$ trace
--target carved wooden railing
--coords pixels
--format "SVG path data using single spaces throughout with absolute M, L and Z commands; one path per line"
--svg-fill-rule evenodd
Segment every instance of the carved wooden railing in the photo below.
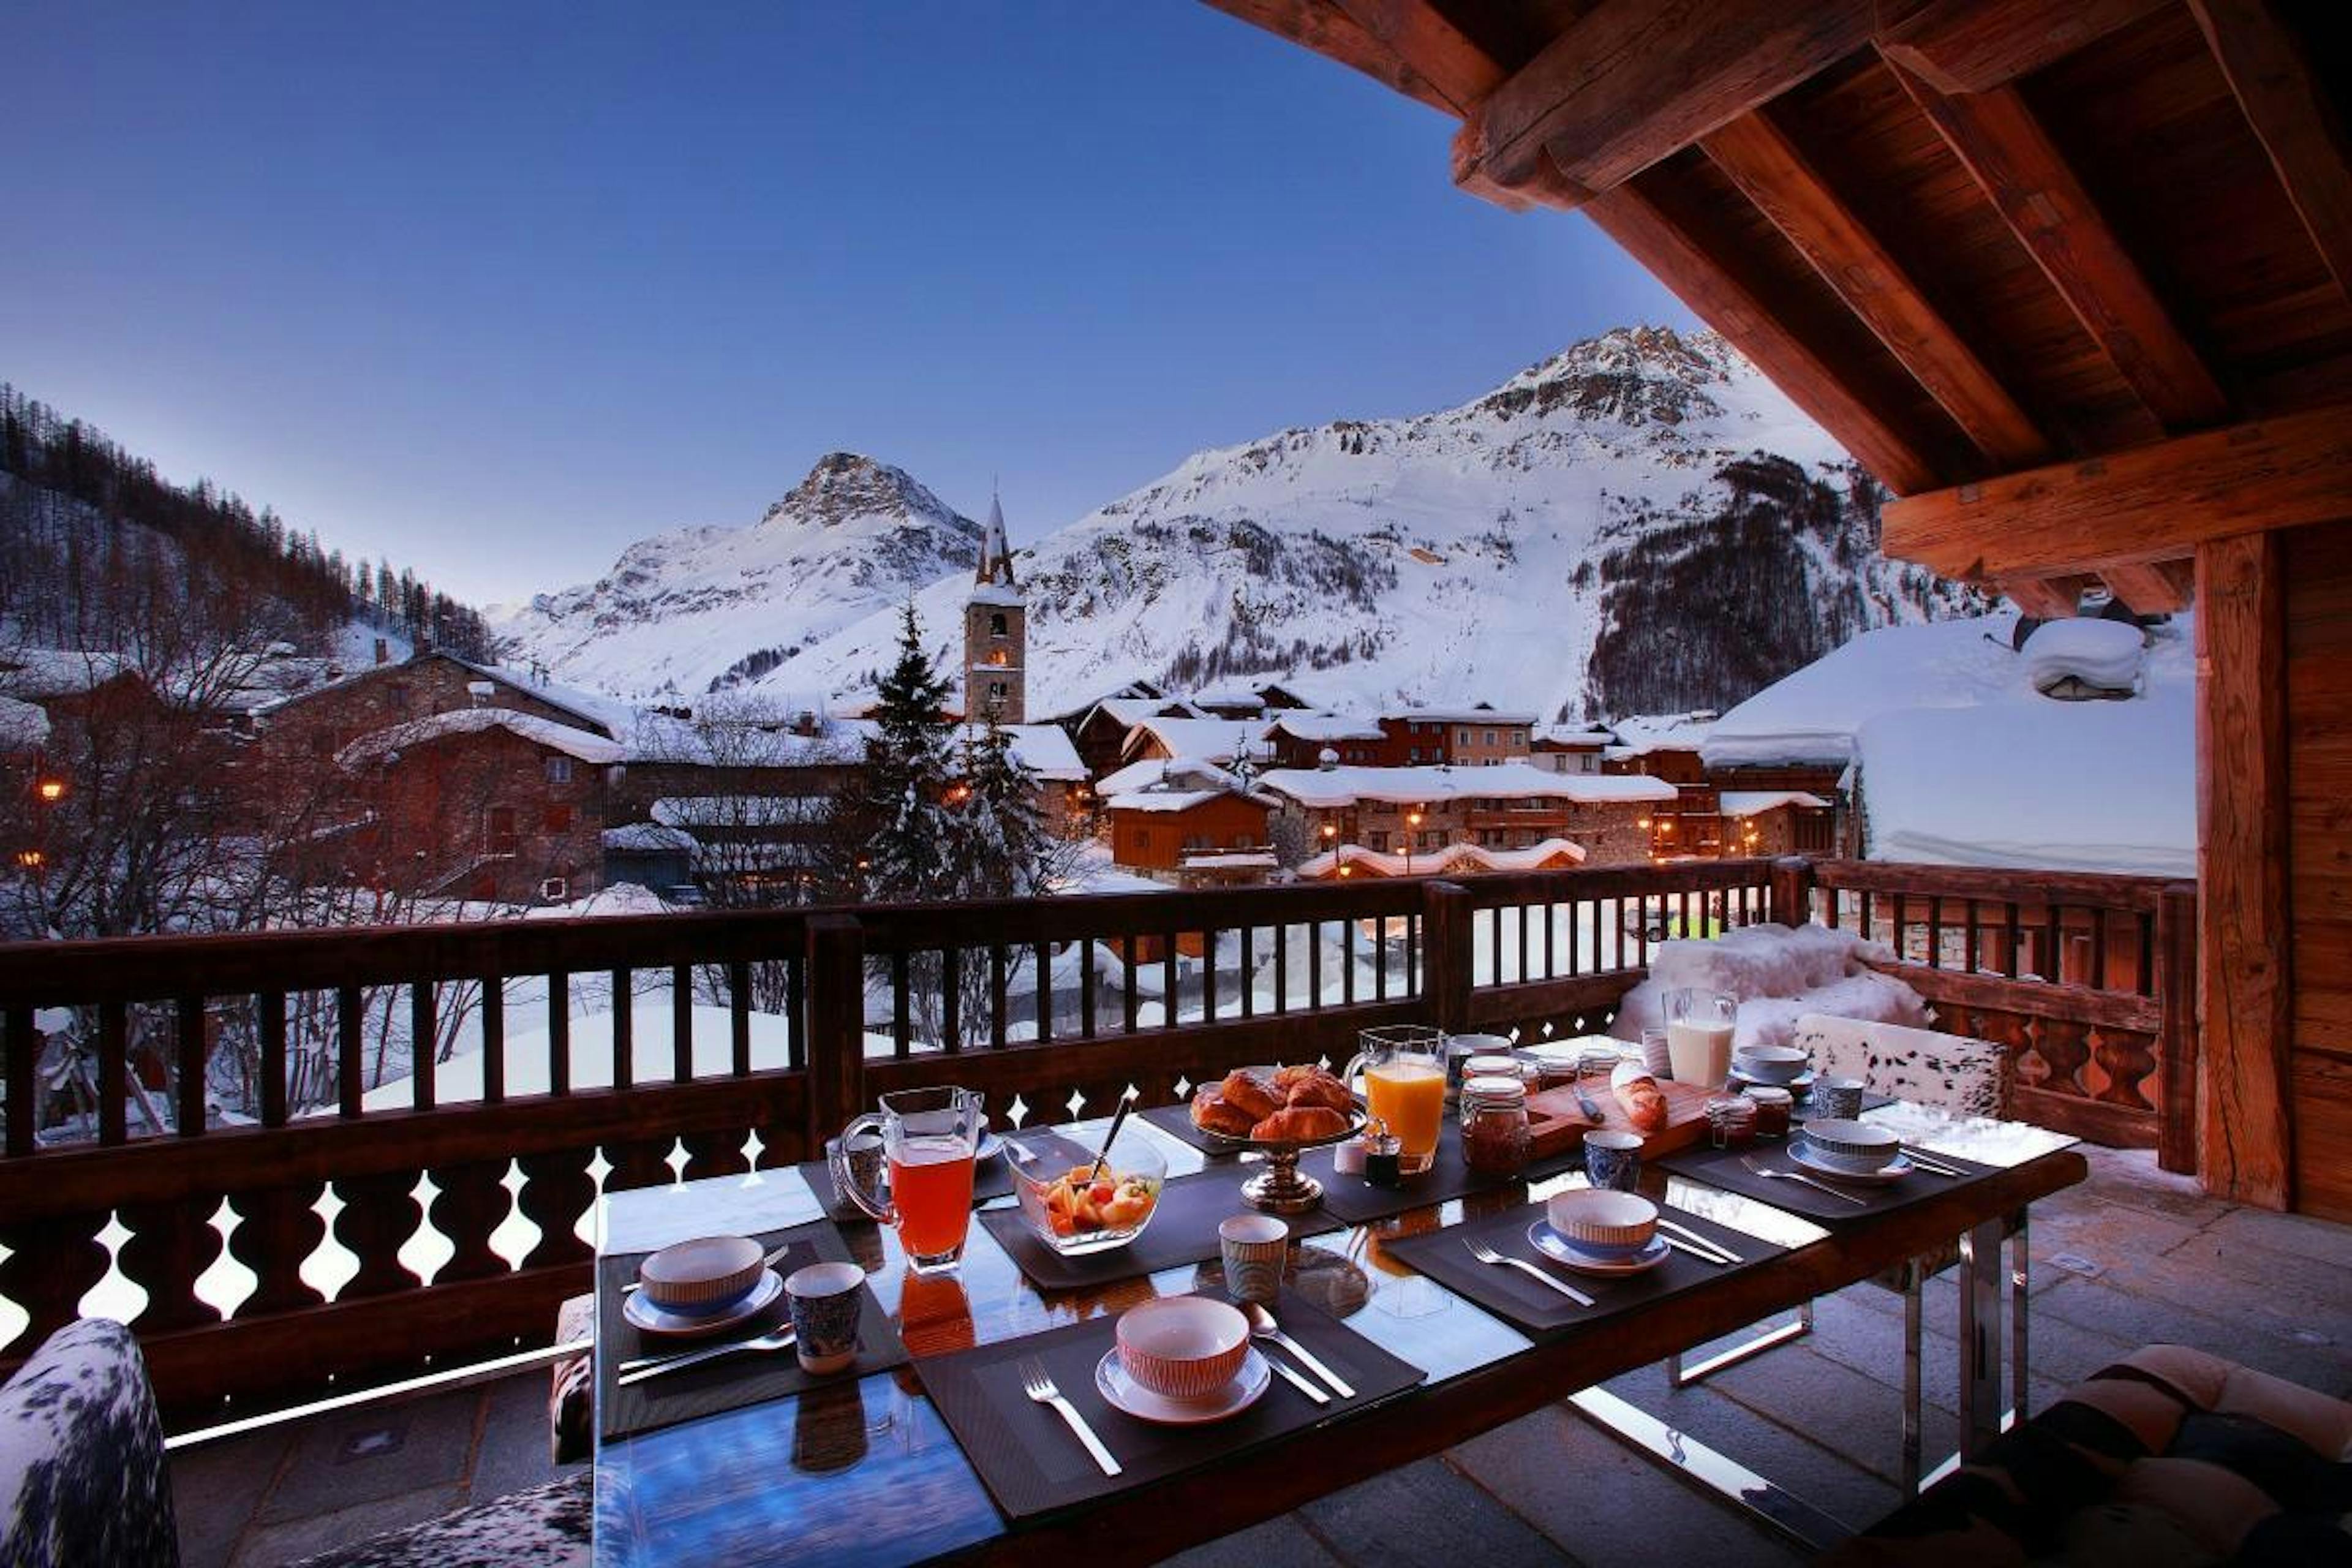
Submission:
M 1364 1026 L 1414 1021 L 1540 1038 L 1604 1029 L 1660 940 L 1803 915 L 1814 892 L 1908 888 L 1904 923 L 1920 919 L 1920 898 L 1968 895 L 1939 871 L 1743 860 L 1502 876 L 1013 900 L 0 946 L 0 1016 L 6 1053 L 6 1145 L 0 1169 L 0 1371 L 93 1300 L 131 1319 L 174 1415 L 215 1417 L 547 1341 L 560 1300 L 586 1288 L 596 1193 L 798 1162 L 879 1091 L 940 1080 L 978 1088 L 1008 1121 L 1053 1120 L 1107 1109 L 1129 1089 L 1157 1104 L 1254 1060 L 1346 1058 Z M 2148 1076 L 2098 1079 L 2067 1055 L 2060 1027 L 2088 1020 L 2092 1061 L 2129 1065 L 2106 1034 L 2137 1029 L 2183 994 L 2006 980 L 1996 993 L 1949 989 L 1974 978 L 1919 961 L 1903 971 L 1976 1026 L 1998 1003 L 2029 1022 L 2036 1095 L 2116 1113 L 2085 1131 L 2137 1135 L 2143 1107 L 2114 1097 Z M 43 1034 L 66 1019 L 89 1046 L 86 1124 L 57 1122 L 56 1054 L 37 1062 Z M 241 1052 L 257 1091 L 253 1125 L 207 1122 L 225 1054 Z M 471 1047 L 372 1089 L 371 1068 L 403 1037 Z M 2068 1066 L 2082 1093 L 2049 1087 Z
M 1816 918 L 1889 944 L 1898 956 L 1887 969 L 1929 1000 L 1940 1028 L 1998 1041 L 2012 1052 L 2013 1105 L 2021 1118 L 2116 1147 L 2157 1147 L 2165 1170 L 2194 1171 L 2196 885 L 2153 878 L 1825 860 L 1811 869 Z

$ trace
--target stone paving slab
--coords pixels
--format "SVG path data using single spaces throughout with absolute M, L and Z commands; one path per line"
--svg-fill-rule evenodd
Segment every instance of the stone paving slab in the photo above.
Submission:
M 1578 1559 L 1444 1460 L 1432 1458 L 1327 1496 L 1296 1511 L 1297 1516 L 1341 1561 L 1363 1564 L 1417 1563 L 1575 1564 Z

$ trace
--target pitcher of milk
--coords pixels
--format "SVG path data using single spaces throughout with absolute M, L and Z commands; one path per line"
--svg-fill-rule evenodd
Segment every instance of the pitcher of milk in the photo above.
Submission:
M 1695 989 L 1678 989 L 1667 991 L 1663 997 L 1672 1076 L 1675 1080 L 1718 1089 L 1727 1083 L 1731 1065 L 1738 999 L 1728 994 Z

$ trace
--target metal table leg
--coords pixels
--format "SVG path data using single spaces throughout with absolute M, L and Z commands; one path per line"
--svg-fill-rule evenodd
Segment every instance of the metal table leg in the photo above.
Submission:
M 1798 1309 L 1796 1317 L 1695 1363 L 1685 1363 L 1684 1352 L 1671 1353 L 1666 1362 L 1670 1386 L 1678 1389 L 1696 1384 L 1715 1373 L 1745 1361 L 1769 1349 L 1808 1336 L 1814 1328 L 1814 1303 L 1810 1300 Z
M 1601 1427 L 1692 1484 L 1713 1492 L 1815 1553 L 1826 1551 L 1853 1533 L 1847 1526 L 1763 1477 L 1685 1435 L 1639 1407 L 1596 1385 L 1570 1396 L 1569 1403 Z
M 1901 1435 L 1901 1484 L 1906 1500 L 1918 1493 L 1921 1475 L 1923 1441 L 1922 1365 L 1924 1268 L 1916 1258 L 1904 1264 L 1904 1383 Z
M 2002 1279 L 2000 1265 L 2004 1226 L 2000 1219 L 1975 1226 L 1959 1237 L 1960 1454 L 1964 1461 L 1976 1459 L 2001 1429 L 2003 1341 L 2000 1308 Z
M 2011 1401 L 2003 1429 L 2023 1422 L 2028 1415 L 2028 1336 L 2030 1256 L 2027 1210 L 2020 1209 L 2009 1218 L 2012 1249 L 2010 1279 L 2011 1329 Z

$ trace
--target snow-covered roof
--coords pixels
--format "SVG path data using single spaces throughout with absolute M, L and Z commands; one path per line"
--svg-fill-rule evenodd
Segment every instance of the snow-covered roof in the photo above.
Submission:
M 1640 715 L 1612 721 L 1610 726 L 1617 742 L 1604 753 L 1612 760 L 1643 756 L 1660 750 L 1697 750 L 1704 744 L 1719 717 L 1712 710 L 1689 713 L 1668 715 Z
M 1726 817 L 1745 818 L 1786 806 L 1828 809 L 1832 803 L 1811 792 L 1792 790 L 1734 791 L 1718 792 L 1719 814 Z
M 31 752 L 47 742 L 51 728 L 47 711 L 37 705 L 0 695 L 0 752 Z
M 25 700 L 81 695 L 124 675 L 136 673 L 136 667 L 129 658 L 113 652 L 26 647 L 17 647 L 0 652 L 0 692 Z
M 1402 721 L 1434 721 L 1469 725 L 1485 724 L 1533 726 L 1538 716 L 1531 712 L 1498 710 L 1486 706 L 1415 705 L 1386 712 L 1383 717 Z
M 1185 854 L 1181 858 L 1181 867 L 1186 869 L 1273 869 L 1278 864 L 1276 856 L 1270 851 L 1223 851 Z
M 1481 870 L 1505 872 L 1541 869 L 1562 860 L 1581 863 L 1588 854 L 1583 847 L 1567 839 L 1549 838 L 1523 848 L 1499 849 L 1457 841 L 1429 851 L 1415 851 L 1412 856 L 1371 850 L 1351 843 L 1308 858 L 1297 868 L 1303 879 L 1318 879 L 1335 877 L 1341 867 L 1360 868 L 1387 878 L 1419 873 L 1440 875 Z
M 1014 763 L 1034 778 L 1047 782 L 1085 783 L 1089 775 L 1068 734 L 1057 726 L 1047 724 L 1003 725 Z
M 1284 710 L 1273 721 L 1272 727 L 1303 742 L 1320 742 L 1338 741 L 1381 741 L 1385 733 L 1376 720 L 1350 714 Z
M 1611 744 L 1613 738 L 1605 726 L 1597 725 L 1559 725 L 1539 727 L 1532 733 L 1531 745 L 1533 749 L 1569 748 L 1596 750 Z
M 821 819 L 830 808 L 832 797 L 824 795 L 783 795 L 661 796 L 653 802 L 649 812 L 656 823 L 667 827 L 744 828 L 801 826 Z
M 1263 694 L 1256 689 L 1246 686 L 1229 686 L 1196 690 L 1189 694 L 1189 700 L 1197 709 L 1235 708 L 1262 709 L 1264 705 Z
M 647 710 L 624 736 L 628 761 L 635 763 L 671 763 L 707 766 L 777 767 L 835 764 L 859 760 L 876 727 L 871 721 L 815 717 L 814 734 L 795 734 L 781 717 L 776 722 L 738 722 L 715 718 L 686 719 Z
M 681 828 L 642 821 L 607 829 L 602 833 L 602 847 L 608 852 L 636 853 L 690 852 L 698 846 L 695 837 Z
M 1312 808 L 1343 807 L 1362 799 L 1412 805 L 1465 798 L 1552 798 L 1585 804 L 1673 800 L 1679 796 L 1675 785 L 1649 776 L 1558 773 L 1517 762 L 1484 767 L 1418 766 L 1399 767 L 1344 766 L 1328 769 L 1275 769 L 1259 776 L 1259 785 Z
M 1153 758 L 1140 761 L 1105 775 L 1097 784 L 1097 794 L 1107 798 L 1158 786 L 1163 783 L 1177 787 L 1242 790 L 1246 787 L 1242 778 L 1224 768 L 1196 759 Z
M 2189 640 L 2179 624 L 2158 629 L 2145 657 L 2139 695 L 2125 700 L 2066 701 L 2040 695 L 2012 645 L 2015 618 L 2007 615 L 1871 631 L 1750 698 L 1719 721 L 1704 752 L 1709 765 L 1857 762 L 1869 855 L 1874 858 L 2188 877 L 2195 875 L 2194 668 Z
M 1024 594 L 1017 587 L 1007 584 L 989 583 L 975 585 L 968 595 L 967 603 L 987 605 L 1008 607 L 1021 607 L 1025 605 Z
M 1105 699 L 1093 705 L 1087 716 L 1089 721 L 1097 711 L 1104 714 L 1129 731 L 1144 720 L 1159 717 L 1206 717 L 1181 699 L 1112 697 Z
M 1155 740 L 1173 757 L 1200 759 L 1222 764 L 1233 763 L 1246 750 L 1253 755 L 1265 755 L 1264 739 L 1268 727 L 1263 721 L 1207 718 L 1171 719 L 1152 717 L 1140 720 L 1130 730 L 1122 747 L 1122 756 L 1131 756 L 1142 747 L 1146 737 Z
M 593 766 L 623 761 L 625 750 L 619 743 L 597 734 L 507 709 L 476 708 L 436 714 L 377 731 L 352 742 L 338 753 L 338 763 L 348 768 L 415 746 L 457 735 L 481 733 L 492 729 L 503 729 L 536 745 L 562 752 Z

